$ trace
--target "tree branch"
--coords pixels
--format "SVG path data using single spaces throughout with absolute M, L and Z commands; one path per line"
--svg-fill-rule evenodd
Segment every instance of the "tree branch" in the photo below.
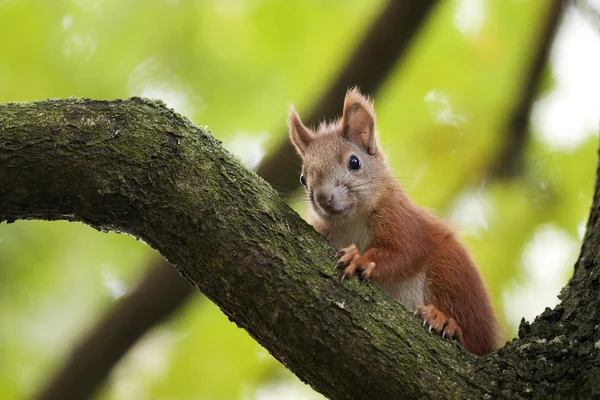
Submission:
M 192 292 L 192 288 L 168 262 L 157 257 L 149 272 L 132 292 L 123 297 L 99 323 L 92 328 L 89 335 L 73 349 L 69 358 L 65 360 L 63 366 L 46 386 L 42 388 L 35 398 L 42 400 L 81 399 L 89 398 L 106 378 L 114 366 L 134 343 L 150 328 L 161 322 L 183 303 Z
M 572 280 L 562 292 L 562 303 L 553 310 L 548 309 L 532 324 L 522 323 L 518 338 L 490 356 L 478 358 L 425 331 L 416 317 L 374 285 L 354 279 L 342 282 L 332 267 L 336 261 L 332 246 L 294 213 L 268 185 L 227 153 L 213 137 L 158 103 L 139 99 L 112 102 L 71 99 L 0 105 L 0 220 L 59 219 L 84 222 L 98 229 L 131 233 L 162 253 L 189 280 L 294 373 L 330 399 L 449 398 L 548 398 L 593 398 L 600 393 L 600 169 L 585 243 Z
M 517 99 L 509 115 L 509 122 L 505 128 L 506 136 L 504 144 L 495 160 L 490 166 L 489 177 L 508 178 L 516 176 L 522 172 L 524 160 L 524 152 L 528 136 L 531 110 L 537 94 L 543 69 L 547 62 L 550 51 L 563 14 L 564 6 L 564 0 L 552 0 L 549 4 L 547 17 L 543 25 L 540 41 L 532 59 L 524 74 L 523 84 L 519 86 L 520 90 L 516 98 Z
M 357 85 L 363 93 L 374 95 L 385 81 L 401 56 L 408 48 L 414 36 L 436 4 L 438 0 L 390 0 L 375 20 L 339 75 L 304 120 L 307 125 L 318 125 L 321 121 L 338 117 L 340 110 L 339 99 L 343 99 L 348 88 Z M 272 154 L 264 159 L 258 167 L 257 173 L 269 182 L 277 182 L 282 192 L 294 190 L 298 174 L 300 170 L 300 161 L 290 142 L 284 139 Z
M 158 103 L 136 99 L 112 102 L 71 99 L 0 105 L 0 187 L 4 188 L 0 201 L 0 220 L 35 219 L 82 221 L 98 229 L 131 233 L 162 253 L 191 282 L 298 376 L 331 399 L 380 399 L 393 397 L 430 398 L 479 397 L 490 390 L 490 381 L 471 373 L 475 357 L 428 333 L 413 315 L 372 284 L 361 284 L 357 279 L 342 283 L 332 267 L 336 262 L 332 246 L 295 214 L 269 186 L 230 155 L 208 134 Z

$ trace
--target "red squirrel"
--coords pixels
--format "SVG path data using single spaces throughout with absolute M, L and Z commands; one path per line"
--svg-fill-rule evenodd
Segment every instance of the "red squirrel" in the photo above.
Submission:
M 322 123 L 315 131 L 305 127 L 293 106 L 290 107 L 288 122 L 290 138 L 303 162 L 300 180 L 305 187 L 310 205 L 309 222 L 339 250 L 337 267 L 343 269 L 342 280 L 359 272 L 363 280 L 372 280 L 399 302 L 420 316 L 430 329 L 444 337 L 453 338 L 474 354 L 483 355 L 497 348 L 499 328 L 485 285 L 471 257 L 449 226 L 431 213 L 412 202 L 394 177 L 376 138 L 374 105 L 371 100 L 354 87 L 346 93 L 341 119 L 331 123 Z

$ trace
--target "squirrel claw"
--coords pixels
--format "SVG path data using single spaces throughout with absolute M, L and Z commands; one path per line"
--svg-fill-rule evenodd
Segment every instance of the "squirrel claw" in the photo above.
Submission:
M 438 333 L 444 338 L 456 339 L 461 346 L 463 346 L 462 331 L 456 320 L 448 317 L 434 305 L 422 305 L 417 308 L 416 314 L 423 318 L 423 327 L 428 323 L 429 325 L 428 331 Z
M 366 265 L 362 264 L 358 268 L 362 270 L 361 275 L 363 282 L 369 280 L 371 273 L 375 267 L 376 264 L 374 262 L 370 262 Z
M 369 279 L 375 266 L 375 262 L 368 262 L 360 253 L 355 244 L 351 244 L 351 245 L 339 251 L 340 258 L 335 268 L 344 269 L 342 280 L 355 274 L 357 270 L 361 272 L 361 277 L 363 282 Z

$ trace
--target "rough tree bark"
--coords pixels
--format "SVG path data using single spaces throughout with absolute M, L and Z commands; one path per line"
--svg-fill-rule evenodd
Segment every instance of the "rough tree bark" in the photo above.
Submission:
M 132 234 L 156 249 L 228 315 L 303 380 L 331 399 L 444 398 L 526 397 L 600 397 L 600 244 L 600 188 L 598 182 L 584 245 L 573 278 L 562 294 L 562 303 L 553 310 L 547 309 L 534 323 L 521 325 L 520 337 L 490 356 L 479 358 L 457 348 L 454 344 L 427 333 L 416 317 L 371 284 L 361 284 L 357 279 L 341 282 L 333 268 L 335 250 L 288 207 L 272 188 L 228 154 L 210 134 L 157 103 L 138 99 L 114 102 L 72 99 L 25 103 L 0 104 L 0 220 L 37 219 L 82 221 L 102 231 L 110 230 Z

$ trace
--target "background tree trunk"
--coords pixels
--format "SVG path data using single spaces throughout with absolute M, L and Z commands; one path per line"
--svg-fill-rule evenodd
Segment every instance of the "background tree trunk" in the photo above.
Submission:
M 500 395 L 511 397 L 600 396 L 600 272 L 599 264 L 600 227 L 600 188 L 597 183 L 587 234 L 573 278 L 562 294 L 562 303 L 553 310 L 547 309 L 534 323 L 521 325 L 520 337 L 492 355 L 479 358 L 425 331 L 418 319 L 372 284 L 362 284 L 356 279 L 340 282 L 338 273 L 333 270 L 335 250 L 283 202 L 274 190 L 225 151 L 207 131 L 197 128 L 159 103 L 137 99 L 111 102 L 72 99 L 25 103 L 0 104 L 0 220 L 39 219 L 82 221 L 98 229 L 130 233 L 156 249 L 228 315 L 304 381 L 332 399 L 437 398 L 477 398 Z

